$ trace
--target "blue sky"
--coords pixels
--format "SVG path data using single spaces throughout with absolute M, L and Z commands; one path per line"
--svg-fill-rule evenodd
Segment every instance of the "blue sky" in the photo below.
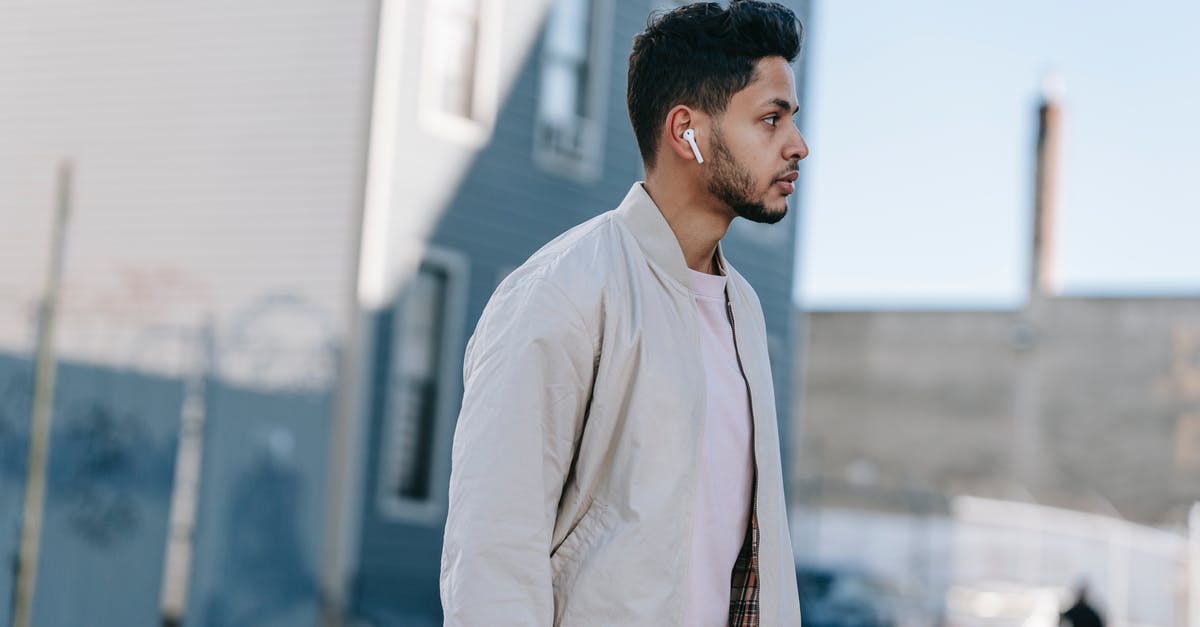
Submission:
M 802 127 L 810 146 L 799 203 L 800 247 L 795 294 L 805 308 L 1003 308 L 1019 305 L 1026 294 L 1036 105 L 1042 77 L 1053 71 L 1065 81 L 1065 119 L 1056 262 L 1061 291 L 1075 294 L 1200 296 L 1200 35 L 1200 1 L 1138 3 L 1012 0 L 1004 2 L 819 0 L 808 24 L 808 107 Z

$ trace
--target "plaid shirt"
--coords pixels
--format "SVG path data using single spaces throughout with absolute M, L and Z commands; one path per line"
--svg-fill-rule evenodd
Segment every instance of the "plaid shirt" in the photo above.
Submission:
M 729 618 L 729 627 L 758 627 L 760 615 L 759 592 L 759 532 L 756 509 L 756 490 L 752 499 L 751 518 L 741 550 L 732 570 Z M 757 479 L 754 484 L 757 488 Z

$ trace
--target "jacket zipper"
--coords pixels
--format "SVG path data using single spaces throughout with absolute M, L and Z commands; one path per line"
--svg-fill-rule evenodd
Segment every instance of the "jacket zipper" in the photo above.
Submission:
M 754 457 L 754 473 L 752 497 L 752 515 L 750 519 L 752 544 L 752 565 L 759 564 L 757 543 L 753 541 L 753 527 L 757 518 L 757 489 L 758 469 L 756 443 L 757 437 L 757 431 L 755 422 L 751 388 L 743 367 L 738 346 L 732 305 L 726 293 L 726 307 L 727 315 L 733 337 L 736 359 L 746 388 L 752 427 L 752 453 Z M 761 576 L 757 576 L 760 587 L 761 585 Z M 759 597 L 761 600 L 762 596 L 760 589 Z

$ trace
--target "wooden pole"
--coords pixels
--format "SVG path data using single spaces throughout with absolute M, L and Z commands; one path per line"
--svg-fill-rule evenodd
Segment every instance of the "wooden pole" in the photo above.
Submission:
M 71 170 L 70 163 L 63 163 L 58 172 L 57 205 L 52 233 L 50 262 L 45 293 L 39 308 L 37 335 L 35 385 L 31 419 L 30 440 L 21 539 L 17 570 L 17 586 L 12 623 L 14 627 L 30 627 L 37 574 L 39 548 L 45 497 L 46 478 L 56 369 L 56 358 L 53 340 L 65 250 L 65 240 L 70 203 Z

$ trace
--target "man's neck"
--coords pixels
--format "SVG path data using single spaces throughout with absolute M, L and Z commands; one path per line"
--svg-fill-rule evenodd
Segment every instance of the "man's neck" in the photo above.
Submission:
M 695 186 L 677 183 L 684 177 L 655 176 L 648 173 L 644 188 L 664 216 L 677 239 L 688 267 L 696 271 L 711 274 L 719 274 L 715 259 L 716 247 L 727 231 L 733 216 L 732 212 L 717 205 L 707 191 Z

